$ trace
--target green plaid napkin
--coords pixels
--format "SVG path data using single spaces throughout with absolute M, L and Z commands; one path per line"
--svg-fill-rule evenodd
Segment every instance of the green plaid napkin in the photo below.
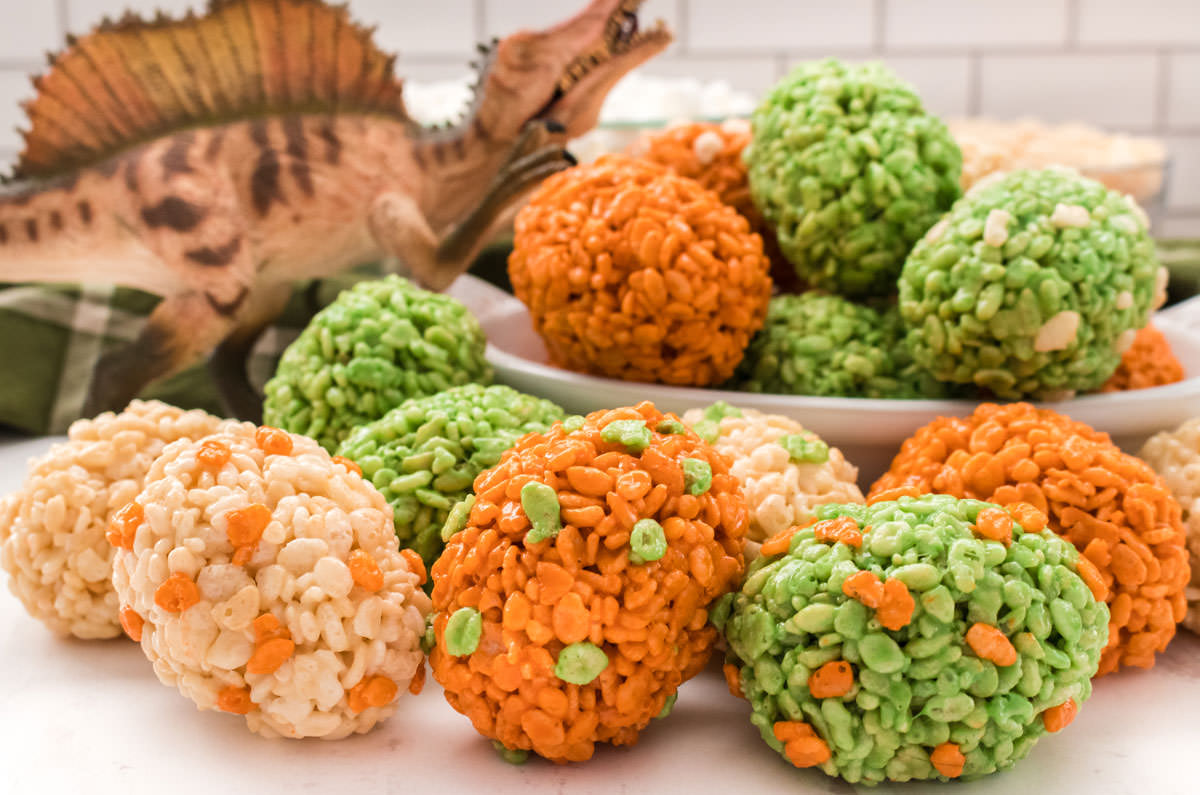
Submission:
M 105 352 L 134 341 L 159 298 L 136 290 L 103 285 L 0 284 L 0 425 L 35 434 L 61 434 L 80 416 L 96 363 Z M 360 280 L 379 276 L 379 268 L 364 268 L 324 280 L 299 284 L 281 318 L 263 334 L 247 366 L 252 383 L 260 390 L 273 373 L 280 354 L 318 310 L 330 302 L 343 289 Z M 214 384 L 205 366 L 199 365 L 150 386 L 140 397 L 155 398 L 185 408 L 201 408 L 217 414 L 223 413 Z

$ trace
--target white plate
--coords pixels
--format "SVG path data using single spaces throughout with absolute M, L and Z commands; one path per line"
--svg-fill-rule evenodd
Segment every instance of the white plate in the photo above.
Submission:
M 526 308 L 518 299 L 477 278 L 464 276 L 449 291 L 473 310 L 489 338 L 488 358 L 495 368 L 497 381 L 553 401 L 577 414 L 651 399 L 660 409 L 678 412 L 722 400 L 734 405 L 790 416 L 840 448 L 860 469 L 860 485 L 866 486 L 887 467 L 902 442 L 918 428 L 939 416 L 968 415 L 979 402 L 958 400 L 897 400 L 761 394 L 622 381 L 576 373 L 549 365 L 545 347 L 533 328 Z M 1135 453 L 1149 436 L 1200 414 L 1200 331 L 1192 324 L 1200 324 L 1200 301 L 1195 299 L 1156 316 L 1155 322 L 1167 338 L 1190 377 L 1180 383 L 1150 389 L 1086 396 L 1046 405 L 1110 434 L 1123 449 Z

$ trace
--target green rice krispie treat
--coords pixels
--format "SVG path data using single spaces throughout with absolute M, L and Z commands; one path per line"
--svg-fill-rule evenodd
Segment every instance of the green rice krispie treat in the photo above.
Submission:
M 1065 727 L 1088 696 L 1107 636 L 1108 610 L 1080 576 L 1086 565 L 1072 545 L 1043 529 L 1046 517 L 1026 504 L 1006 510 L 985 502 L 935 495 L 862 505 L 828 505 L 817 507 L 818 522 L 774 537 L 763 545 L 763 557 L 751 565 L 741 591 L 725 598 L 712 612 L 712 622 L 723 628 L 730 648 L 726 673 L 732 687 L 751 702 L 752 719 L 766 742 L 799 767 L 814 767 L 852 783 L 979 777 L 1010 766 L 1027 754 L 1040 735 Z
M 1035 171 L 1017 171 L 976 184 L 914 247 L 899 278 L 900 312 L 909 329 L 907 340 L 915 360 L 943 381 L 974 384 L 1008 400 L 1030 397 L 1052 400 L 1099 388 L 1115 371 L 1125 350 L 1165 296 L 1166 271 L 1160 267 L 1144 213 L 1131 199 L 1064 168 Z
M 485 358 L 486 339 L 475 317 L 456 299 L 424 290 L 395 275 L 380 280 L 361 283 L 347 290 L 318 314 L 283 354 L 274 378 L 265 385 L 264 423 L 314 438 L 331 453 L 353 428 L 380 418 L 408 398 L 430 395 L 468 382 L 491 383 L 492 370 Z
M 947 396 L 947 386 L 916 365 L 904 343 L 904 327 L 895 306 L 880 310 L 836 296 L 807 293 L 772 297 L 763 329 L 753 338 L 732 381 L 736 388 L 752 392 L 874 398 L 933 398 Z
M 847 65 L 832 59 L 800 65 L 773 87 L 752 117 L 753 137 L 744 154 L 752 197 L 777 234 L 780 246 L 801 279 L 812 286 L 851 296 L 894 294 L 896 277 L 911 246 L 960 195 L 961 152 L 944 124 L 924 109 L 917 93 L 882 64 Z
M 394 511 L 395 530 L 401 546 L 415 550 L 429 567 L 443 549 L 442 531 L 453 509 L 470 494 L 477 474 L 499 462 L 502 453 L 524 434 L 543 431 L 565 416 L 563 410 L 552 402 L 523 394 L 506 386 L 469 384 L 430 396 L 408 400 L 377 421 L 354 429 L 338 448 L 338 454 L 357 463 L 368 480 L 380 490 Z

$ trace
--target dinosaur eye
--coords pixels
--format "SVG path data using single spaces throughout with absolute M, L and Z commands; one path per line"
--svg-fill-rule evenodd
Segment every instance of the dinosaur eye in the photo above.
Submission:
M 623 43 L 627 43 L 637 32 L 638 28 L 638 18 L 635 12 L 625 11 L 620 24 L 620 30 L 618 36 L 618 40 Z

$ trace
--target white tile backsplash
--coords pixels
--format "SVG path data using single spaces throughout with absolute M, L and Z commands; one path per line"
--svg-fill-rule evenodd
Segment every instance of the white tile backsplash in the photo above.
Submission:
M 892 0 L 886 4 L 884 43 L 886 47 L 926 47 L 932 49 L 950 49 L 980 46 L 1043 45 L 1061 46 L 1066 41 L 1068 25 L 1068 0 L 912 0 Z
M 798 50 L 825 47 L 842 47 L 871 48 L 874 38 L 874 3 L 870 0 L 843 0 L 836 2 L 820 0 L 688 0 L 686 40 L 689 51 L 702 52 L 738 51 L 742 52 Z
M 1051 121 L 1082 121 L 1124 129 L 1147 130 L 1154 125 L 1158 74 L 1154 55 L 1071 55 L 984 55 L 981 60 L 979 108 L 983 115 L 1001 118 L 1032 116 Z
M 1127 45 L 1132 44 L 1200 44 L 1200 3 L 1195 0 L 1138 0 L 1134 3 L 1127 0 L 1078 0 L 1078 40 L 1083 44 Z
M 1170 210 L 1159 231 L 1171 235 L 1200 235 L 1200 0 L 784 0 L 647 0 L 640 14 L 646 22 L 662 17 L 676 34 L 676 44 L 644 68 L 647 74 L 727 81 L 736 88 L 760 95 L 795 62 L 833 56 L 856 61 L 880 58 L 917 87 L 932 112 L 955 117 L 975 111 L 1001 117 L 1030 115 L 1058 121 L 1078 120 L 1165 136 L 1174 158 L 1167 199 Z M 476 41 L 522 28 L 543 28 L 570 17 L 586 0 L 348 0 L 353 18 L 377 27 L 380 46 L 399 53 L 398 75 L 423 83 L 466 75 Z M 43 51 L 60 49 L 65 31 L 85 32 L 104 16 L 118 16 L 128 7 L 148 15 L 158 8 L 175 15 L 205 6 L 208 0 L 28 0 L 0 26 L 0 161 L 11 163 L 21 143 L 13 128 L 25 122 L 17 102 L 32 95 L 25 73 L 41 69 Z

